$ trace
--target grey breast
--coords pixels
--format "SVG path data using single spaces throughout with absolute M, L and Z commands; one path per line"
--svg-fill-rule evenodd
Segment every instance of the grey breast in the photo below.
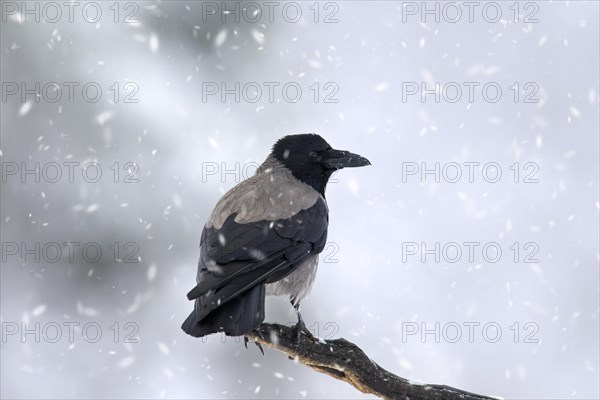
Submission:
M 318 261 L 318 254 L 312 255 L 291 273 L 278 281 L 266 285 L 267 295 L 285 296 L 289 296 L 294 304 L 298 304 L 307 297 L 311 289 L 316 276 Z

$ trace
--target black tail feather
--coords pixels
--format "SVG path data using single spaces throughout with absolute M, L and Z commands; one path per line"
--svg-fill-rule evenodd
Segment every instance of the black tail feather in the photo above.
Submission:
M 233 336 L 240 336 L 248 333 L 255 329 L 264 321 L 265 313 L 265 285 L 261 283 L 221 305 L 202 318 L 198 320 L 196 309 L 189 315 L 182 325 L 182 329 L 187 333 L 195 337 L 201 337 L 206 335 L 223 331 L 226 335 Z

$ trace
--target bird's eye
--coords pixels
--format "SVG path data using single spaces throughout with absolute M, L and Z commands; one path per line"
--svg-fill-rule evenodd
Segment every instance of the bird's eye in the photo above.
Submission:
M 316 162 L 321 161 L 321 158 L 316 152 L 312 151 L 309 154 L 309 156 L 312 160 Z

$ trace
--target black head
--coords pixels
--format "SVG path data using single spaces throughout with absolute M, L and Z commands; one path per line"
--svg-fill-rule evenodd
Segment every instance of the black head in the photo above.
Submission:
M 351 153 L 347 151 L 333 149 L 322 137 L 316 134 L 299 134 L 286 136 L 277 141 L 273 147 L 271 154 L 272 156 L 290 170 L 296 179 L 308 184 L 324 195 L 325 188 L 328 180 L 335 171 L 347 167 L 357 167 L 371 165 L 367 159 L 359 155 Z

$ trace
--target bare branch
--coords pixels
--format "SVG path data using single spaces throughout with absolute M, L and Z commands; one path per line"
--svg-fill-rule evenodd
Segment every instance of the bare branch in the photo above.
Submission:
M 283 352 L 293 359 L 319 372 L 327 374 L 335 378 L 349 383 L 363 393 L 372 394 L 385 399 L 428 400 L 490 400 L 498 398 L 480 395 L 443 385 L 424 384 L 416 383 L 395 375 L 382 368 L 368 357 L 358 346 L 342 338 L 333 340 L 315 340 L 302 333 L 299 337 L 296 328 L 277 324 L 262 324 L 259 329 L 247 336 L 256 342 Z

